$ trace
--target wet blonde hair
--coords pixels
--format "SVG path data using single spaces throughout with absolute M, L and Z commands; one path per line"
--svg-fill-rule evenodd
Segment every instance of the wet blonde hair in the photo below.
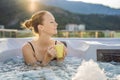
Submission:
M 22 23 L 22 26 L 29 29 L 30 29 L 34 30 L 32 31 L 38 34 L 39 33 L 38 28 L 39 23 L 41 26 L 43 23 L 43 16 L 47 13 L 51 13 L 47 11 L 40 11 L 35 13 L 34 13 L 31 18 Z

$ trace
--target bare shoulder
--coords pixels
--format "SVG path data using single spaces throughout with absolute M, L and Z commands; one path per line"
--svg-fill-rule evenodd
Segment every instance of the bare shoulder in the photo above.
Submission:
M 63 44 L 66 48 L 67 46 L 67 45 L 65 41 L 57 41 L 57 44 Z
M 33 52 L 33 51 L 30 44 L 29 43 L 25 43 L 22 48 L 22 49 L 23 54 L 29 53 Z
M 57 39 L 57 44 L 62 44 L 62 42 L 58 40 Z
M 33 57 L 33 53 L 34 53 L 30 44 L 29 43 L 25 43 L 22 48 L 22 51 L 24 59 L 27 64 L 32 64 L 36 62 L 36 60 L 34 56 Z
M 23 44 L 22 50 L 26 50 L 31 48 L 30 44 L 28 43 L 24 43 L 26 44 Z

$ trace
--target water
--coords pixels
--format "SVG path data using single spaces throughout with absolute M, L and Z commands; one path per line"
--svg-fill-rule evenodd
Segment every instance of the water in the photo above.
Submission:
M 22 58 L 21 57 L 17 57 L 15 58 L 6 60 L 6 61 L 0 63 L 0 80 L 120 80 L 120 65 L 119 63 L 111 62 L 112 63 L 95 62 L 91 60 L 89 61 L 84 61 L 84 60 L 73 57 L 67 57 L 64 62 L 65 63 L 60 64 L 56 63 L 56 61 L 51 62 L 48 66 L 44 67 L 36 67 L 26 66 L 24 63 Z
M 100 69 L 99 65 L 92 60 L 88 61 L 87 62 L 85 61 L 82 62 L 81 66 L 78 67 L 77 72 L 73 78 L 72 80 L 90 80 L 88 79 L 93 80 L 107 80 L 107 78 L 103 70 L 101 69 Z

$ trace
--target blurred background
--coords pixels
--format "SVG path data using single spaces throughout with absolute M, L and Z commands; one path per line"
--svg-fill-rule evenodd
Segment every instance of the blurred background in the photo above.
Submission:
M 21 27 L 21 23 L 27 19 L 29 19 L 33 13 L 34 13 L 40 10 L 47 10 L 51 12 L 55 17 L 58 24 L 58 34 L 53 37 L 55 37 L 74 38 L 72 37 L 83 38 L 120 38 L 120 0 L 78 0 L 0 0 L 0 38 L 12 37 L 15 38 L 31 37 L 34 36 L 31 31 L 32 30 L 27 30 Z

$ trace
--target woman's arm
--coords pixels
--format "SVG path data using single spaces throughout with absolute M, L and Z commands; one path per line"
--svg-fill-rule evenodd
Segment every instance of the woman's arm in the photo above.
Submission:
M 31 47 L 27 42 L 22 48 L 23 57 L 26 64 L 34 66 L 35 65 L 37 65 L 35 63 L 37 62 L 34 56 L 33 55 L 34 53 Z
M 48 49 L 46 51 L 44 58 L 42 62 L 42 66 L 44 66 L 48 64 L 52 59 L 56 57 L 56 51 L 54 47 L 55 46 L 50 46 L 52 47 L 48 47 Z
M 46 52 L 43 60 L 41 66 L 45 66 L 54 58 L 49 54 L 47 53 Z

